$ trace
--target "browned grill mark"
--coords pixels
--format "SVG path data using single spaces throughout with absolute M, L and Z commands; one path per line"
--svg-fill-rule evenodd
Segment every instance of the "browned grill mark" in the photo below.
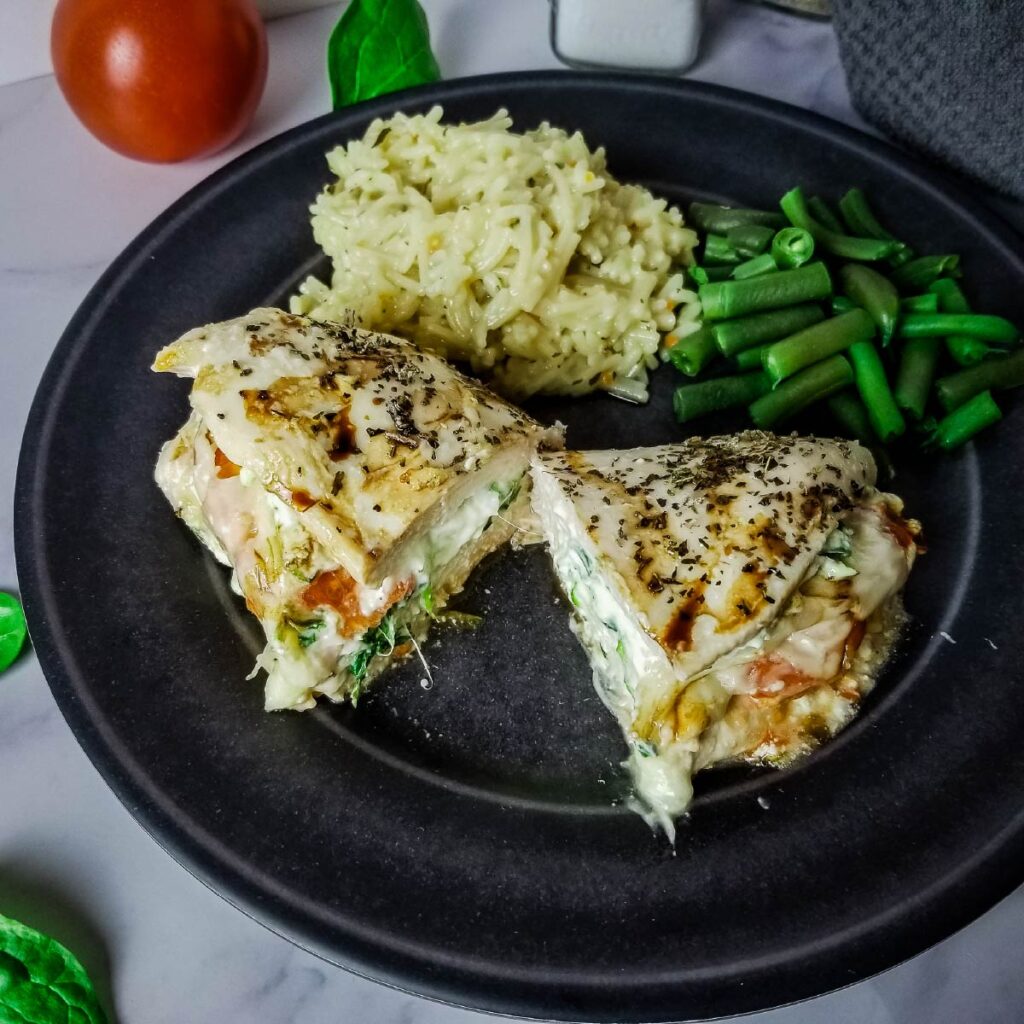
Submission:
M 866 634 L 867 624 L 864 619 L 857 619 L 852 625 L 844 643 L 842 662 L 844 672 L 848 672 L 852 668 L 854 657 Z
M 333 417 L 330 423 L 328 438 L 329 442 L 328 455 L 332 462 L 339 462 L 351 455 L 359 452 L 355 439 L 355 429 L 349 417 L 349 409 L 346 407 L 337 412 Z
M 698 590 L 692 590 L 676 610 L 663 635 L 662 645 L 670 650 L 680 652 L 689 650 L 692 645 L 692 634 L 694 622 L 705 600 L 703 593 Z
M 245 389 L 239 392 L 245 407 L 246 418 L 258 423 L 264 423 L 273 416 L 283 416 L 287 414 L 270 390 L 266 389 Z
M 775 524 L 766 517 L 759 517 L 753 537 L 760 542 L 766 552 L 774 558 L 791 565 L 799 551 L 790 545 L 785 539 Z
M 317 504 L 317 499 L 313 498 L 307 491 L 300 489 L 292 489 L 289 495 L 291 504 L 300 511 L 305 511 Z

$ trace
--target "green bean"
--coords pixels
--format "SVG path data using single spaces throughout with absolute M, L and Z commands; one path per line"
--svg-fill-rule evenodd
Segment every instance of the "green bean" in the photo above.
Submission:
M 897 242 L 898 247 L 894 253 L 886 259 L 891 267 L 895 269 L 902 266 L 916 258 L 914 250 L 908 245 L 902 242 Z
M 804 229 L 795 227 L 787 227 L 775 234 L 771 244 L 771 252 L 779 269 L 794 269 L 808 262 L 814 254 L 815 243 L 812 235 Z
M 719 354 L 712 331 L 709 326 L 705 325 L 695 332 L 680 339 L 668 349 L 668 358 L 679 371 L 688 376 L 696 376 Z
M 980 362 L 990 354 L 997 351 L 980 339 L 961 335 L 946 337 L 946 348 L 952 358 L 961 366 L 971 366 Z M 930 284 L 929 291 L 937 296 L 940 310 L 949 313 L 967 313 L 971 311 L 969 303 L 957 283 L 949 278 L 941 278 Z
M 771 344 L 764 344 L 751 348 L 745 349 L 737 353 L 733 358 L 733 362 L 737 370 L 744 372 L 756 369 L 760 370 L 763 365 L 763 358 Z
M 790 378 L 778 387 L 760 397 L 749 406 L 749 413 L 755 424 L 762 429 L 767 429 L 795 415 L 814 402 L 826 398 L 850 384 L 853 379 L 853 372 L 847 360 L 841 355 L 836 355 L 814 365 Z
M 827 403 L 832 414 L 839 423 L 845 433 L 865 445 L 873 445 L 877 440 L 871 427 L 867 412 L 855 389 L 848 388 L 831 396 Z
M 976 395 L 966 403 L 949 414 L 938 423 L 926 442 L 926 447 L 949 451 L 963 444 L 985 428 L 999 421 L 1002 417 L 1001 411 L 989 391 L 985 391 Z
M 841 278 L 846 292 L 853 301 L 870 315 L 880 331 L 883 346 L 887 346 L 892 337 L 900 314 L 898 293 L 894 285 L 886 278 L 870 267 L 854 264 L 846 264 L 841 271 Z
M 919 295 L 907 297 L 900 300 L 900 310 L 904 312 L 925 313 L 934 313 L 939 311 L 939 300 L 938 295 L 930 292 Z
M 774 235 L 773 229 L 767 225 L 753 224 L 744 224 L 728 229 L 725 233 L 727 239 L 741 256 L 749 259 L 765 252 L 770 244 Z
M 870 340 L 875 335 L 875 325 L 871 317 L 862 309 L 857 309 L 809 327 L 787 338 L 774 343 L 763 358 L 764 368 L 774 385 L 813 364 L 817 363 L 843 351 L 853 344 Z
M 953 254 L 918 257 L 893 270 L 891 279 L 901 291 L 913 293 L 927 287 L 944 274 L 956 273 L 959 265 L 959 256 Z
M 977 394 L 987 390 L 1003 390 L 1024 385 L 1024 348 L 1010 355 L 995 357 L 940 378 L 936 383 L 936 393 L 943 408 L 948 412 L 964 404 Z
M 887 240 L 896 240 L 894 236 L 879 223 L 873 213 L 862 190 L 858 188 L 850 188 L 839 201 L 840 211 L 851 234 L 856 236 L 877 238 Z
M 848 351 L 852 364 L 858 392 L 865 405 L 874 432 L 883 443 L 903 434 L 905 430 L 904 420 L 890 390 L 881 359 L 875 346 L 870 340 L 852 345 Z
M 991 356 L 1002 352 L 999 348 L 994 347 L 979 339 L 960 335 L 946 338 L 947 350 L 958 364 L 966 367 L 976 365 Z
M 859 307 L 848 297 L 844 295 L 834 295 L 831 301 L 831 310 L 834 315 L 837 315 L 848 312 Z
M 692 202 L 688 211 L 690 223 L 703 231 L 723 234 L 731 228 L 752 224 L 765 225 L 776 229 L 785 225 L 785 219 L 776 212 L 741 208 L 734 208 L 721 205 L 696 202 Z
M 779 270 L 772 253 L 764 253 L 740 264 L 733 268 L 731 276 L 737 280 L 743 280 Z
M 923 417 L 934 376 L 940 349 L 940 341 L 936 338 L 919 338 L 908 341 L 902 348 L 900 363 L 894 395 L 897 405 L 915 420 L 920 421 Z
M 963 335 L 999 343 L 1012 343 L 1020 340 L 1020 332 L 1013 323 L 1002 317 L 984 314 L 964 313 L 944 313 L 922 314 L 907 314 L 901 321 L 898 331 L 900 338 L 941 337 L 949 335 Z
M 841 199 L 839 203 L 841 213 L 851 235 L 896 241 L 898 248 L 888 259 L 890 265 L 895 267 L 907 262 L 913 258 L 913 251 L 908 245 L 895 239 L 893 235 L 878 222 L 871 209 L 863 192 L 858 188 L 851 188 Z
M 957 282 L 948 277 L 942 277 L 928 285 L 928 292 L 935 295 L 938 299 L 940 310 L 944 312 L 959 313 L 972 312 L 966 297 Z
M 693 283 L 698 287 L 711 281 L 718 281 L 730 279 L 733 267 L 728 265 L 706 267 L 696 266 L 689 268 L 689 275 Z
M 833 233 L 840 234 L 844 232 L 843 226 L 836 215 L 824 200 L 815 195 L 806 199 L 808 212 L 824 227 Z
M 673 394 L 673 408 L 678 422 L 682 423 L 709 413 L 748 404 L 769 391 L 771 386 L 766 376 L 760 371 L 739 376 L 722 377 L 680 386 Z
M 700 287 L 699 296 L 705 318 L 709 320 L 721 320 L 749 313 L 789 306 L 826 297 L 831 293 L 832 285 L 827 268 L 820 262 L 813 262 L 797 269 L 775 273 L 740 281 L 713 282 Z
M 824 313 L 816 303 L 806 303 L 785 308 L 746 316 L 714 324 L 713 328 L 716 344 L 723 355 L 732 356 L 743 350 L 762 343 L 775 341 L 790 335 L 824 319 Z
M 895 269 L 901 267 L 915 258 L 914 250 L 908 245 L 902 242 L 896 242 L 898 248 L 886 259 L 890 266 Z
M 732 265 L 722 265 L 713 267 L 705 268 L 708 276 L 708 281 L 720 281 L 727 280 L 731 277 L 732 269 Z
M 898 244 L 892 241 L 849 236 L 831 231 L 814 219 L 809 210 L 801 189 L 797 187 L 784 195 L 780 201 L 780 206 L 792 224 L 810 232 L 818 245 L 825 250 L 845 259 L 863 261 L 871 261 L 883 259 L 892 254 Z
M 710 265 L 733 264 L 741 262 L 742 258 L 735 248 L 725 236 L 712 233 L 705 235 L 703 258 L 705 263 Z

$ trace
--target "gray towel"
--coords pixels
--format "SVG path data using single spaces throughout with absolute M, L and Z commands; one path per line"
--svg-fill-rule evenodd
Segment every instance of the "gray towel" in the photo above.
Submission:
M 834 22 L 854 104 L 866 119 L 905 144 L 1004 193 L 1024 200 L 1024 0 L 834 0 Z

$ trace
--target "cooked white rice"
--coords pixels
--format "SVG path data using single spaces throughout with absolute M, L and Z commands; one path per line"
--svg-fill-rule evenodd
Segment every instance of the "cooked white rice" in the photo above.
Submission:
M 698 328 L 699 310 L 695 293 L 685 289 L 679 266 L 690 263 L 697 235 L 683 225 L 681 213 L 640 186 L 619 184 L 607 171 L 603 149 L 590 150 L 582 137 L 545 124 L 524 134 L 513 133 L 506 111 L 471 125 L 443 125 L 441 107 L 423 116 L 399 115 L 372 123 L 362 139 L 334 149 L 326 157 L 335 178 L 311 206 L 314 237 L 334 264 L 330 285 L 310 276 L 291 300 L 292 310 L 323 319 L 354 320 L 369 328 L 398 333 L 452 360 L 465 361 L 512 398 L 539 393 L 578 394 L 602 388 L 640 401 L 646 398 L 647 372 L 655 363 L 661 332 L 682 336 Z

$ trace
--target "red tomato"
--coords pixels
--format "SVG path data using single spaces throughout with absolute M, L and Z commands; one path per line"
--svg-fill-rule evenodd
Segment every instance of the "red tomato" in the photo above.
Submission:
M 252 0 L 59 0 L 51 28 L 51 53 L 58 83 L 73 111 L 92 134 L 114 150 L 140 160 L 171 162 L 212 153 L 234 141 L 250 122 L 264 88 L 267 69 L 267 49 L 265 29 Z

